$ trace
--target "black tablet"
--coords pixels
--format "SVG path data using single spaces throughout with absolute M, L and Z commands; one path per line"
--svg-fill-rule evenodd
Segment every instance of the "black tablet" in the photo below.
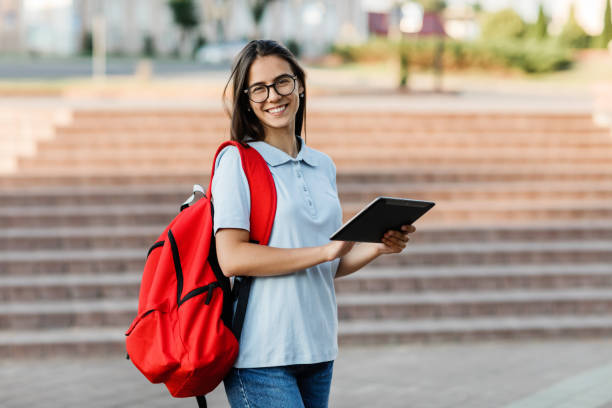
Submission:
M 400 230 L 402 225 L 412 224 L 436 204 L 432 202 L 388 197 L 378 197 L 357 214 L 348 221 L 329 238 L 333 240 L 362 242 L 380 242 L 384 234 L 389 230 Z

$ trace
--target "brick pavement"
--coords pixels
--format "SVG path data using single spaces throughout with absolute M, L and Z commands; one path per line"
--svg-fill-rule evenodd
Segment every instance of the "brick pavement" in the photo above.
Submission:
M 397 407 L 434 408 L 459 407 L 555 408 L 560 407 L 585 408 L 612 407 L 612 392 L 609 386 L 609 379 L 612 374 L 612 340 L 557 340 L 553 341 L 484 342 L 470 343 L 443 343 L 374 347 L 343 347 L 336 362 L 330 402 L 330 407 Z M 96 358 L 86 359 L 8 360 L 0 362 L 0 406 L 8 408 L 133 407 L 196 407 L 194 399 L 171 399 L 163 386 L 149 384 L 128 361 L 121 358 Z M 209 397 L 210 407 L 228 407 L 222 388 L 218 388 Z

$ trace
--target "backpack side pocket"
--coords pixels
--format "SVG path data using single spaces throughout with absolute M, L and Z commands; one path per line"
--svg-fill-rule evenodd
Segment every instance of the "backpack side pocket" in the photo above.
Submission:
M 128 353 L 135 366 L 153 383 L 165 382 L 171 374 L 179 368 L 181 357 L 184 352 L 174 340 L 176 327 L 176 318 L 172 318 L 172 313 L 176 314 L 176 310 L 170 310 L 167 300 L 141 313 L 135 320 L 125 334 L 127 336 L 126 343 Z

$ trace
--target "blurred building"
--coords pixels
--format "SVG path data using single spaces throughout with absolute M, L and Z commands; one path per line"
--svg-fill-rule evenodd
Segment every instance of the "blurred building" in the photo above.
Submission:
M 137 55 L 143 53 L 146 41 L 153 46 L 157 55 L 168 55 L 175 52 L 180 43 L 181 29 L 174 23 L 172 13 L 166 0 L 0 0 L 0 52 L 13 52 L 58 55 L 74 55 L 82 51 L 91 37 L 94 19 L 98 16 L 104 16 L 107 53 L 116 54 Z M 313 56 L 324 53 L 334 42 L 359 42 L 368 38 L 367 14 L 358 0 L 279 0 L 269 4 L 259 27 L 255 26 L 250 7 L 250 0 L 197 0 L 196 5 L 200 26 L 189 34 L 191 43 L 199 36 L 213 43 L 248 39 L 256 36 L 276 39 L 284 42 L 294 41 L 299 44 L 304 54 Z
M 22 5 L 22 1 L 18 0 L 0 0 L 0 51 L 13 53 L 18 52 L 22 49 L 22 29 L 23 25 L 21 20 L 23 14 L 21 10 Z

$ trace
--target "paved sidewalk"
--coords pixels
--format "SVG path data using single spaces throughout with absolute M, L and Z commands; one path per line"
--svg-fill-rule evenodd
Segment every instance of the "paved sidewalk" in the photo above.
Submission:
M 557 408 L 561 407 L 584 408 L 612 407 L 612 340 L 557 340 L 551 341 L 490 342 L 459 344 L 441 344 L 371 347 L 343 347 L 335 366 L 330 407 L 396 407 L 435 408 L 456 407 Z M 12 360 L 0 362 L 0 405 L 7 408 L 132 407 L 196 407 L 194 399 L 171 399 L 163 386 L 150 384 L 128 361 L 121 358 L 112 359 L 93 358 L 87 359 Z M 222 387 L 218 387 L 209 397 L 209 407 L 228 407 Z

